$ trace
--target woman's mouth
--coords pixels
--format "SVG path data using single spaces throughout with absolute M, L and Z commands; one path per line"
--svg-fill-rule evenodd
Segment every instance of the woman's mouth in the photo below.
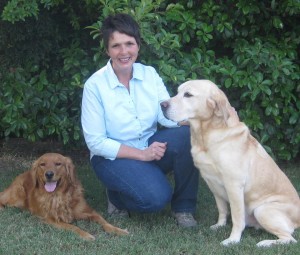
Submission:
M 131 59 L 131 57 L 128 57 L 124 58 L 119 58 L 119 61 L 123 63 L 126 63 L 130 61 Z

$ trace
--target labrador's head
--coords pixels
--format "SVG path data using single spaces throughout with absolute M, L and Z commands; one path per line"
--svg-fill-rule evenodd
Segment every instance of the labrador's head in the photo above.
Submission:
M 176 122 L 196 119 L 202 121 L 210 120 L 214 117 L 221 118 L 226 122 L 230 116 L 231 112 L 235 111 L 230 105 L 226 96 L 214 83 L 208 80 L 192 80 L 182 84 L 178 88 L 178 94 L 168 100 L 161 103 L 161 107 L 165 117 Z

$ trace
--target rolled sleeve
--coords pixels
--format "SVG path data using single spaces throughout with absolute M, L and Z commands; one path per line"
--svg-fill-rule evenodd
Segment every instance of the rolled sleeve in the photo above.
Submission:
M 81 112 L 81 120 L 84 138 L 88 148 L 90 150 L 91 156 L 96 155 L 102 156 L 108 159 L 112 160 L 116 158 L 118 152 L 121 145 L 120 142 L 111 139 L 107 137 L 106 132 L 106 128 L 104 116 L 104 112 L 102 104 L 100 95 L 97 94 L 97 90 L 95 90 L 95 85 L 93 79 L 91 79 L 86 82 L 83 93 Z
M 113 160 L 116 159 L 119 150 L 121 145 L 119 142 L 108 138 L 102 139 L 96 135 L 91 135 L 85 134 L 85 140 L 88 147 L 91 153 L 91 157 L 95 155 L 99 155 L 107 159 Z

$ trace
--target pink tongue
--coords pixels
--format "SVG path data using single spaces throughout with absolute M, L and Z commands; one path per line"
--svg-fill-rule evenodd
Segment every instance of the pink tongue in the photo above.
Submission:
M 45 187 L 46 191 L 49 192 L 53 192 L 55 190 L 57 183 L 58 182 L 46 182 Z

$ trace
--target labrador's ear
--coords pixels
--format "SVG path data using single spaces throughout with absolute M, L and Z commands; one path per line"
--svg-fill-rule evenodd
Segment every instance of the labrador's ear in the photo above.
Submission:
M 72 158 L 66 157 L 65 158 L 65 165 L 67 173 L 68 178 L 71 183 L 75 183 L 76 181 L 76 172 L 75 167 L 72 160 L 70 159 Z
M 207 101 L 207 106 L 212 109 L 214 110 L 216 107 L 216 102 L 214 98 L 212 97 L 210 98 L 208 98 Z
M 230 111 L 232 107 L 231 106 L 226 96 L 223 91 L 219 90 L 215 93 L 215 94 L 210 97 L 207 101 L 208 106 L 214 109 L 214 115 L 219 118 L 223 119 L 224 122 L 227 126 L 228 124 L 227 122 L 230 116 Z

